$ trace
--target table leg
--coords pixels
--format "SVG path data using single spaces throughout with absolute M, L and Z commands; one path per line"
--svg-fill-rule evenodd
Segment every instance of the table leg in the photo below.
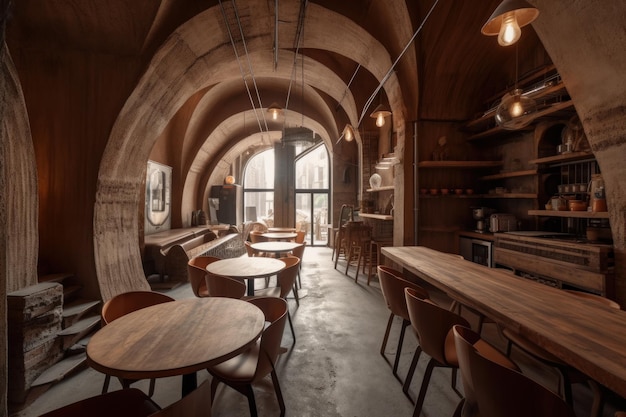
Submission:
M 254 283 L 255 279 L 254 278 L 250 278 L 246 280 L 248 284 L 247 287 L 247 295 L 250 296 L 254 296 L 255 289 L 254 287 Z
M 196 372 L 195 372 L 188 374 L 184 374 L 182 377 L 182 397 L 183 397 L 189 394 L 194 391 L 197 387 L 197 379 Z

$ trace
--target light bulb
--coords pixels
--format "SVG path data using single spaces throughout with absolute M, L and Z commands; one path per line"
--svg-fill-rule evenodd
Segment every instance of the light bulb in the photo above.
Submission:
M 346 141 L 352 141 L 353 139 L 352 130 L 349 128 L 347 128 L 345 132 L 345 137 Z
M 375 123 L 377 127 L 381 127 L 385 124 L 385 120 L 383 115 L 382 112 L 379 112 L 376 118 L 376 122 Z
M 521 29 L 517 21 L 516 17 L 515 12 L 508 12 L 503 16 L 500 30 L 498 36 L 498 41 L 499 45 L 504 46 L 508 46 L 513 44 L 518 41 L 521 36 Z
M 524 109 L 521 103 L 520 98 L 519 96 L 516 96 L 511 104 L 509 108 L 509 112 L 512 117 L 517 117 L 521 116 L 524 112 Z
M 278 116 L 278 110 L 276 109 L 272 109 L 272 118 L 273 120 L 277 120 Z

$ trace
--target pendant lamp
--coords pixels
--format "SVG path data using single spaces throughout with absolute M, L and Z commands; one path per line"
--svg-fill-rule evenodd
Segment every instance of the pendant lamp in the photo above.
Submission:
M 376 120 L 376 126 L 378 127 L 382 127 L 385 123 L 385 117 L 387 117 L 391 115 L 392 114 L 390 110 L 385 106 L 381 103 L 375 109 L 371 114 L 370 117 L 375 118 Z
M 277 120 L 279 115 L 282 113 L 282 108 L 275 102 L 269 106 L 267 110 L 270 114 L 272 118 L 272 120 Z
M 347 124 L 344 129 L 343 131 L 343 135 L 344 139 L 348 142 L 352 141 L 354 138 L 354 134 L 352 126 L 349 124 Z
M 498 43 L 502 46 L 508 46 L 517 42 L 521 35 L 521 28 L 533 22 L 539 16 L 539 10 L 531 5 L 526 0 L 503 0 L 484 25 L 481 30 L 482 34 L 489 36 L 498 36 Z

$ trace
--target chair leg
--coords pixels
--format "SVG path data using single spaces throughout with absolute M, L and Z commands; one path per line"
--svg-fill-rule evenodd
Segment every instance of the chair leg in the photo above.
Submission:
M 419 417 L 421 412 L 422 407 L 424 402 L 426 393 L 433 370 L 436 365 L 436 361 L 431 358 L 429 362 L 425 371 L 422 383 L 416 404 L 413 413 L 413 417 Z
M 243 393 L 248 399 L 250 414 L 251 417 L 258 417 L 255 398 L 254 393 L 252 386 L 253 385 L 247 385 L 244 387 L 239 387 L 242 389 L 238 390 Z
M 292 319 L 289 311 L 288 309 L 287 314 L 288 322 L 290 327 L 293 338 L 293 345 L 295 345 L 296 341 L 296 337 L 294 329 L 292 322 Z
M 593 400 L 590 412 L 590 417 L 601 417 L 603 413 L 604 399 L 604 393 L 601 386 L 595 381 L 591 379 L 587 381 L 592 391 L 593 395 Z
M 155 381 L 157 381 L 153 378 L 154 379 L 150 379 L 149 389 L 148 396 L 151 398 L 153 396 L 155 388 Z
M 417 346 L 416 350 L 409 368 L 405 381 L 403 385 L 403 391 L 408 398 L 413 402 L 408 392 L 417 365 L 422 351 L 421 346 Z
M 280 416 L 283 417 L 285 414 L 285 405 L 282 393 L 277 375 L 275 370 L 273 366 L 273 368 L 271 374 L 272 381 L 274 386 L 274 388 L 281 412 Z
M 386 329 L 381 347 L 380 352 L 383 357 L 385 357 L 385 350 L 386 346 L 389 336 L 393 321 L 394 317 L 394 313 L 391 313 L 388 322 Z
M 110 375 L 106 374 L 105 373 L 105 378 L 102 390 L 102 394 L 104 394 L 108 392 L 108 388 L 110 383 Z
M 298 288 L 297 283 L 294 282 L 292 289 L 293 295 L 294 293 L 294 298 L 298 307 L 299 307 L 299 301 Z
M 392 372 L 395 377 L 396 375 L 396 378 L 400 379 L 397 374 L 397 371 L 401 354 L 402 347 L 406 329 L 409 324 L 410 326 L 410 321 L 403 320 L 397 348 L 396 355 L 394 362 L 393 370 Z

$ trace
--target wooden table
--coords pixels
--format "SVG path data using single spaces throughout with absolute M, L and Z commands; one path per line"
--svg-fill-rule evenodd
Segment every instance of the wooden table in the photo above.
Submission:
M 264 313 L 257 307 L 244 301 L 234 299 L 217 297 L 187 299 L 160 304 L 138 310 L 123 316 L 105 326 L 93 335 L 87 346 L 87 361 L 91 367 L 101 372 L 124 379 L 147 379 L 183 375 L 183 396 L 196 387 L 196 372 L 229 359 L 244 351 L 256 341 L 263 331 L 264 321 Z
M 291 242 L 275 241 L 270 242 L 259 242 L 251 244 L 252 249 L 259 252 L 273 253 L 277 257 L 278 257 L 285 253 L 290 252 L 303 245 L 300 243 Z
M 262 257 L 250 257 L 244 256 L 242 257 L 222 259 L 211 263 L 206 267 L 207 271 L 213 274 L 242 279 L 246 279 L 248 283 L 247 290 L 247 295 L 254 296 L 254 280 L 258 278 L 266 278 L 279 272 L 285 268 L 285 263 L 278 259 Z
M 267 232 L 262 234 L 262 236 L 270 241 L 287 241 L 295 239 L 297 237 L 297 233 L 293 232 Z
M 268 227 L 267 231 L 270 232 L 288 232 L 295 233 L 296 231 L 297 230 L 293 227 Z
M 382 254 L 389 260 L 399 265 L 445 292 L 453 299 L 473 308 L 505 327 L 511 328 L 532 342 L 543 348 L 626 399 L 626 312 L 606 307 L 598 303 L 589 303 L 563 291 L 496 269 L 490 268 L 461 259 L 457 256 L 422 247 L 382 247 Z

